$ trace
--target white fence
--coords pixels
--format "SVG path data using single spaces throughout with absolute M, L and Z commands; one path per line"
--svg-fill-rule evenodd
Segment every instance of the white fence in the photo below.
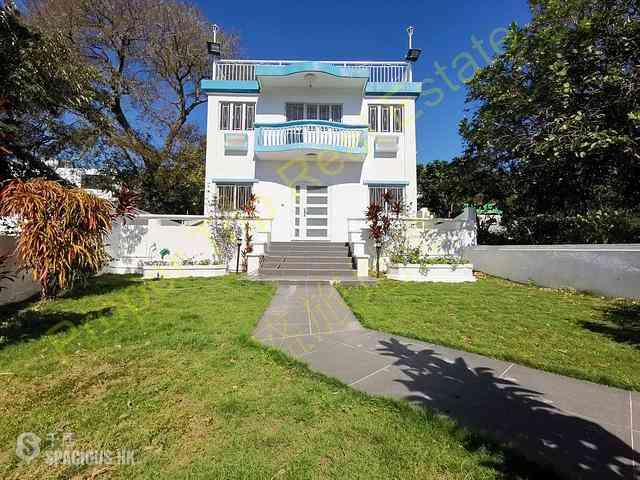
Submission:
M 142 262 L 161 259 L 160 252 L 166 249 L 169 252 L 164 259 L 178 262 L 186 259 L 201 260 L 215 260 L 217 256 L 216 247 L 210 236 L 210 217 L 186 215 L 164 215 L 142 214 L 123 224 L 116 224 L 108 241 L 110 254 L 114 259 L 106 271 L 110 273 L 141 273 Z M 272 219 L 250 219 L 238 218 L 239 225 L 243 228 L 246 221 L 250 222 L 253 234 L 253 244 L 269 244 Z
M 357 70 L 366 69 L 369 73 L 369 82 L 388 82 L 392 83 L 403 82 L 412 82 L 412 77 L 411 70 L 407 62 L 368 62 L 364 61 L 360 62 L 352 61 L 324 61 L 315 63 L 323 63 L 348 69 Z M 214 69 L 213 80 L 225 80 L 246 81 L 255 80 L 255 66 L 260 65 L 282 66 L 305 62 L 299 60 L 293 61 L 271 60 L 222 60 L 214 63 Z
M 305 125 L 283 126 L 261 126 L 256 129 L 257 141 L 256 145 L 259 147 L 273 147 L 297 144 L 317 145 L 350 149 L 364 148 L 367 143 L 367 129 L 345 128 L 334 126 L 306 124 Z
M 8 262 L 4 265 L 3 269 L 14 275 L 14 281 L 4 281 L 0 286 L 4 287 L 0 292 L 0 305 L 8 304 L 25 300 L 39 293 L 40 289 L 39 285 L 33 279 L 29 272 L 22 272 L 18 273 L 15 260 L 15 256 L 12 255 L 15 249 L 17 237 L 0 235 L 0 255 L 11 255 Z
M 477 245 L 477 231 L 475 210 L 467 207 L 462 214 L 453 219 L 419 218 L 405 218 L 401 220 L 409 224 L 407 230 L 409 244 L 414 247 L 419 246 L 421 250 L 421 254 L 433 257 L 444 256 L 451 256 L 462 257 L 467 248 Z M 362 218 L 348 218 L 349 240 L 354 257 L 364 254 L 369 256 L 370 265 L 374 266 L 376 254 L 374 241 L 369 238 L 369 232 L 366 219 Z M 386 270 L 388 259 L 383 250 L 381 260 L 381 269 Z
M 568 245 L 478 246 L 464 249 L 464 255 L 472 261 L 476 270 L 522 283 L 532 282 L 541 286 L 555 288 L 568 288 L 595 293 L 600 295 L 616 297 L 640 298 L 640 243 L 627 245 Z

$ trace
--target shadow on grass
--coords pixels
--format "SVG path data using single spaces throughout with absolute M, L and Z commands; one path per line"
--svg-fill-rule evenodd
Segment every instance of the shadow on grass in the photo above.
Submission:
M 140 276 L 132 275 L 118 275 L 106 274 L 92 279 L 91 279 L 86 286 L 79 286 L 68 292 L 63 295 L 63 298 L 77 299 L 87 295 L 103 295 L 135 285 L 140 285 Z
M 607 337 L 619 343 L 635 346 L 640 348 L 640 302 L 624 302 L 608 308 L 603 311 L 602 322 L 596 322 L 584 321 L 580 322 L 581 326 L 586 329 L 593 332 Z
M 0 323 L 0 349 L 18 343 L 37 339 L 44 336 L 53 335 L 63 332 L 86 323 L 103 317 L 112 315 L 113 308 L 108 307 L 84 313 L 28 310 L 17 314 Z
M 379 353 L 397 360 L 393 364 L 402 371 L 393 381 L 403 385 L 407 392 L 403 399 L 450 416 L 460 425 L 488 436 L 514 449 L 536 464 L 548 466 L 570 478 L 593 479 L 639 479 L 635 467 L 639 457 L 627 443 L 600 425 L 584 418 L 567 414 L 546 401 L 542 393 L 522 387 L 514 381 L 496 376 L 490 368 L 470 368 L 462 357 L 452 362 L 446 360 L 430 349 L 415 350 L 395 339 L 380 341 Z M 533 472 L 515 458 L 506 456 L 501 463 L 492 462 L 489 466 L 500 471 L 508 478 L 550 478 L 549 474 Z M 472 436 L 462 440 L 468 450 L 477 450 L 488 447 L 480 438 Z M 619 435 L 630 435 L 626 426 L 611 426 Z

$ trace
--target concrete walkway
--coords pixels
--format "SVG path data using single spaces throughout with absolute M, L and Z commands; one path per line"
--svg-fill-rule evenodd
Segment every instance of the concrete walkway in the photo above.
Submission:
M 550 464 L 558 471 L 572 478 L 605 479 L 640 479 L 636 464 L 640 460 L 633 444 L 640 445 L 640 430 L 634 429 L 634 412 L 640 412 L 640 394 L 556 375 L 485 357 L 366 329 L 362 327 L 334 288 L 325 284 L 304 284 L 300 285 L 281 285 L 253 335 L 264 344 L 284 350 L 316 371 L 338 379 L 353 388 L 372 394 L 404 399 L 449 415 L 461 425 L 483 432 L 509 444 L 537 463 Z

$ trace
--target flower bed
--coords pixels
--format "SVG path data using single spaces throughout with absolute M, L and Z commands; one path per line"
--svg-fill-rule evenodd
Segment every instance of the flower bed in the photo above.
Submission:
M 210 261 L 194 261 L 189 260 L 181 262 L 181 264 L 162 261 L 156 261 L 144 262 L 142 268 L 143 278 L 147 279 L 164 278 L 203 277 L 213 277 L 222 276 L 227 274 L 226 265 L 222 264 L 214 264 Z
M 432 264 L 427 266 L 420 264 L 389 264 L 387 272 L 387 278 L 400 281 L 423 282 L 464 283 L 462 282 L 475 282 L 476 280 L 473 274 L 473 264 L 467 264 L 450 265 L 444 264 Z
M 387 278 L 400 281 L 425 282 L 461 283 L 466 282 L 475 282 L 476 280 L 473 274 L 473 265 L 460 258 L 454 257 L 420 258 L 414 254 L 406 257 L 398 256 L 391 257 L 392 262 L 387 269 Z

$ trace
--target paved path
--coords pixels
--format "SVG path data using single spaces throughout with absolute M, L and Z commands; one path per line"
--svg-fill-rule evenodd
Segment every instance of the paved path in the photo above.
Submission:
M 446 413 L 463 425 L 489 434 L 512 445 L 537 463 L 550 463 L 559 471 L 572 477 L 594 479 L 640 479 L 636 465 L 640 459 L 632 446 L 640 444 L 640 430 L 634 430 L 634 411 L 640 425 L 640 394 L 560 376 L 481 356 L 365 329 L 359 323 L 334 288 L 328 285 L 281 285 L 253 335 L 263 343 L 284 350 L 294 357 L 306 363 L 314 370 L 338 379 L 352 387 L 367 393 L 404 399 Z

